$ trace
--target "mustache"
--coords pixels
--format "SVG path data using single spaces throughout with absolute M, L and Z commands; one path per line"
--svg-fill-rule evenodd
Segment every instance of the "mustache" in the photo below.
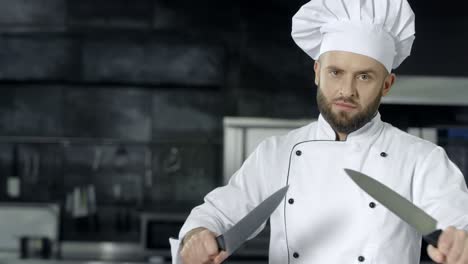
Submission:
M 341 97 L 338 97 L 332 100 L 332 102 L 342 101 L 343 102 L 351 104 L 358 105 L 358 103 L 353 99 L 349 97 L 339 96 Z

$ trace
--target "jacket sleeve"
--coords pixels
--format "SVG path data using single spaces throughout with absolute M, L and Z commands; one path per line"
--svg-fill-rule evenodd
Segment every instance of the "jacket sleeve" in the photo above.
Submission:
M 464 229 L 468 231 L 468 192 L 466 183 L 463 175 L 455 164 L 451 162 L 443 148 L 439 147 L 434 147 L 426 156 L 422 158 L 415 170 L 413 186 L 413 193 L 416 204 L 438 221 L 438 228 L 443 229 L 449 226 L 453 226 L 460 229 Z
M 200 227 L 204 227 L 217 234 L 223 233 L 230 228 L 268 196 L 270 191 L 269 182 L 265 177 L 265 153 L 266 149 L 264 140 L 257 148 L 247 159 L 242 166 L 231 178 L 227 185 L 215 189 L 205 196 L 204 203 L 194 208 L 186 220 L 179 233 L 179 240 L 174 239 L 170 239 L 173 264 L 180 264 L 179 243 L 186 233 L 195 228 Z M 252 237 L 258 234 L 264 228 L 263 224 Z

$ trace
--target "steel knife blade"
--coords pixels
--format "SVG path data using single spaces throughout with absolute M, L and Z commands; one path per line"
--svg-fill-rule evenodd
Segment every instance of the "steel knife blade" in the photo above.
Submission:
M 219 250 L 226 251 L 230 255 L 242 245 L 254 232 L 256 230 L 266 221 L 281 202 L 285 196 L 289 186 L 289 185 L 280 189 L 268 197 L 226 232 L 216 238 Z
M 438 239 L 442 231 L 437 229 L 437 221 L 432 217 L 421 209 L 416 206 L 411 202 L 385 185 L 374 179 L 360 172 L 350 169 L 344 169 L 345 171 L 358 186 L 368 194 L 387 208 L 418 231 L 428 243 L 436 247 Z

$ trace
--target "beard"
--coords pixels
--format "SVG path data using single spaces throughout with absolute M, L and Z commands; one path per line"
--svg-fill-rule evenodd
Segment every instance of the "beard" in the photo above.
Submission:
M 352 115 L 344 111 L 340 111 L 337 113 L 333 113 L 332 106 L 333 102 L 338 101 L 343 101 L 350 104 L 359 105 L 353 98 L 339 97 L 334 99 L 330 101 L 324 96 L 319 85 L 317 92 L 317 104 L 320 112 L 326 120 L 336 132 L 345 134 L 349 134 L 359 129 L 369 122 L 376 114 L 380 104 L 381 100 L 381 95 L 379 94 L 373 99 L 369 105 L 356 114 Z

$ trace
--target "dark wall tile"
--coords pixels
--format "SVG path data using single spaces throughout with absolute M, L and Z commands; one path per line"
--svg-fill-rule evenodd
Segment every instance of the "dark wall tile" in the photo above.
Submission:
M 465 138 L 465 142 L 460 142 L 461 140 L 457 142 L 451 142 L 447 144 L 444 148 L 452 162 L 454 162 L 465 176 L 465 177 L 468 181 L 468 142 Z
M 468 7 L 468 3 L 464 2 L 457 3 L 457 8 L 453 8 L 449 5 L 441 5 L 438 0 L 427 0 L 423 2 L 415 0 L 409 0 L 408 2 L 415 13 L 417 18 L 422 18 L 427 19 L 438 18 L 465 17 L 466 15 L 465 11 Z
M 270 93 L 274 91 L 284 92 L 287 91 L 291 94 L 303 93 L 315 86 L 314 81 L 314 61 L 294 43 L 290 35 L 290 28 L 283 25 L 272 31 L 270 26 L 260 24 L 250 25 L 247 32 L 245 45 L 241 53 L 242 58 L 240 66 L 240 87 L 246 91 L 265 91 Z
M 66 180 L 64 184 L 64 188 L 67 193 L 70 193 L 76 187 L 80 187 L 87 186 L 93 183 L 93 177 L 97 170 L 95 166 L 96 166 L 97 162 L 96 160 L 101 158 L 98 152 L 98 146 L 87 144 L 69 144 L 64 146 L 64 176 Z
M 449 126 L 453 126 L 457 124 L 464 124 L 456 119 L 456 114 L 459 110 L 459 107 L 451 106 L 442 106 L 420 105 L 409 105 L 387 104 L 380 104 L 379 111 L 382 116 L 382 120 L 391 124 L 401 129 L 406 129 L 409 127 L 428 127 Z
M 456 121 L 459 123 L 468 124 L 468 108 L 464 107 L 458 107 L 460 108 L 456 109 Z
M 163 84 L 204 85 L 217 86 L 221 85 L 223 80 L 223 52 L 219 47 L 201 44 L 183 44 L 183 41 L 174 43 L 154 41 L 131 42 L 124 40 L 104 40 L 102 41 L 87 41 L 84 46 L 83 56 L 84 74 L 84 79 L 88 81 L 114 82 L 135 83 Z
M 238 98 L 237 103 L 237 114 L 240 116 L 261 117 L 303 119 L 301 118 L 310 119 L 316 119 L 318 116 L 318 109 L 316 105 L 315 93 L 316 89 L 310 89 L 307 94 L 281 93 L 256 92 L 254 91 L 242 93 Z
M 79 137 L 97 137 L 147 141 L 151 139 L 151 94 L 148 90 L 128 88 L 100 88 L 96 87 L 82 88 L 75 87 L 65 90 L 65 105 L 67 106 L 64 110 L 65 119 L 64 122 L 64 133 L 66 136 Z
M 418 19 L 416 15 L 416 38 L 410 56 L 394 71 L 398 74 L 426 75 L 453 76 L 468 76 L 465 66 L 468 53 L 466 46 L 468 46 L 468 37 L 464 34 L 460 34 L 468 25 L 468 20 L 464 17 L 434 17 Z
M 3 32 L 31 31 L 36 31 L 65 30 L 66 0 L 2 0 L 0 3 L 0 31 Z
M 34 85 L 0 85 L 3 94 L 0 98 L 0 135 L 7 136 L 60 136 L 63 134 L 62 121 L 62 105 L 63 101 L 62 94 L 62 87 L 56 86 Z
M 125 28 L 150 28 L 152 19 L 152 0 L 102 0 L 98 1 L 90 0 L 68 0 L 68 21 L 71 28 Z
M 240 26 L 240 17 L 241 11 L 239 1 L 227 1 L 205 0 L 194 1 L 184 0 L 177 1 L 161 0 L 154 0 L 154 7 L 153 25 L 155 29 L 162 30 L 174 30 L 178 32 L 184 32 L 190 34 L 206 30 L 223 31 L 229 31 L 238 30 Z
M 177 136 L 183 141 L 190 140 L 194 140 L 190 135 L 191 133 L 200 134 L 205 134 L 205 138 L 216 134 L 220 134 L 222 130 L 222 118 L 224 114 L 223 99 L 222 94 L 218 92 L 181 90 L 173 89 L 175 90 L 156 90 L 153 95 L 153 108 L 152 112 L 153 120 L 153 140 L 157 141 L 165 137 Z
M 30 36 L 16 36 L 4 35 L 0 37 L 0 80 L 18 80 L 22 81 L 33 80 L 67 80 L 78 74 L 77 62 L 79 62 L 79 50 L 76 42 L 70 39 L 48 36 L 40 36 L 36 37 Z

